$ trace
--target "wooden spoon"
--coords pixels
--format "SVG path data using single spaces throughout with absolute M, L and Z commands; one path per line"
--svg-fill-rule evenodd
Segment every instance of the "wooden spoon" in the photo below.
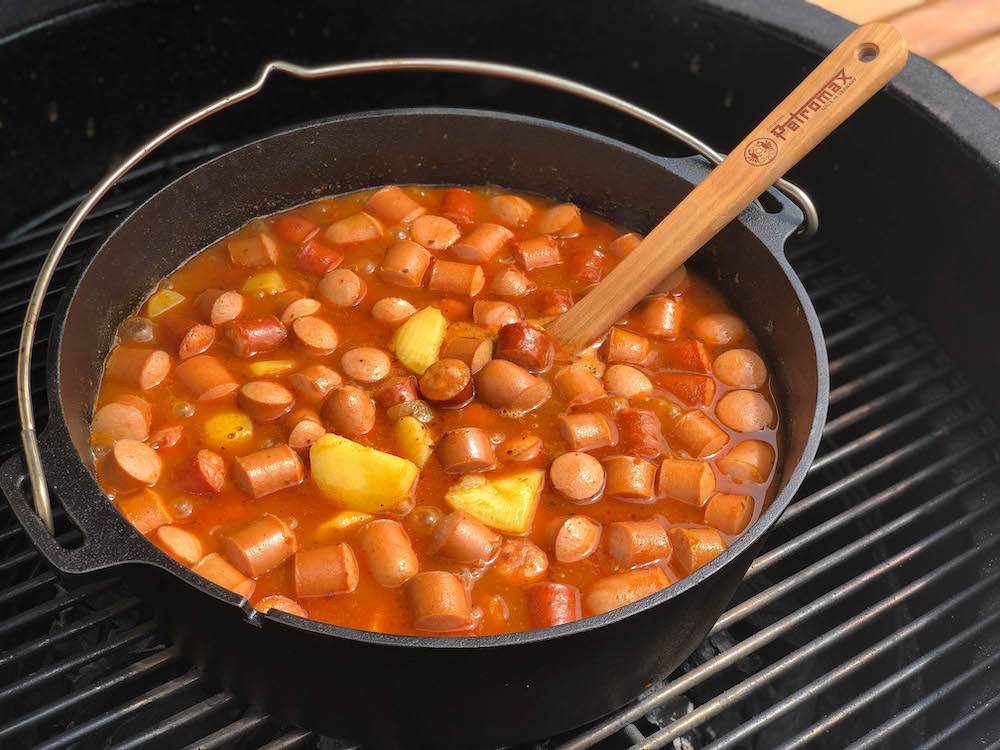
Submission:
M 893 26 L 883 23 L 870 23 L 855 30 L 779 105 L 721 163 L 676 206 L 612 272 L 573 307 L 549 323 L 547 330 L 557 345 L 574 352 L 582 349 L 607 331 L 659 283 L 682 264 L 901 70 L 908 56 L 905 40 Z

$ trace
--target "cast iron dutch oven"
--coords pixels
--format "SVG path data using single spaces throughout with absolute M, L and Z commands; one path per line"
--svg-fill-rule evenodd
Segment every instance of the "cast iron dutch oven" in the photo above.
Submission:
M 783 195 L 770 191 L 781 210 L 770 215 L 757 205 L 747 208 L 692 260 L 723 292 L 757 334 L 779 382 L 781 454 L 780 491 L 757 523 L 715 561 L 653 596 L 606 614 L 543 630 L 488 637 L 430 638 L 363 632 L 294 617 L 274 610 L 263 616 L 235 595 L 190 572 L 143 538 L 110 503 L 94 479 L 89 426 L 104 361 L 115 340 L 117 324 L 136 309 L 160 279 L 203 248 L 252 219 L 319 197 L 388 184 L 492 184 L 567 200 L 643 233 L 653 227 L 710 169 L 702 158 L 663 159 L 598 135 L 545 120 L 482 111 L 423 109 L 368 113 L 337 118 L 269 137 L 221 156 L 173 182 L 132 213 L 91 257 L 64 296 L 53 326 L 48 357 L 49 422 L 40 442 L 43 468 L 53 493 L 85 535 L 82 546 L 67 550 L 54 541 L 31 507 L 22 456 L 3 465 L 2 487 L 35 544 L 59 571 L 69 575 L 114 574 L 154 606 L 175 640 L 196 663 L 234 693 L 309 729 L 385 747 L 498 746 L 549 736 L 583 724 L 617 708 L 678 666 L 706 635 L 731 598 L 768 531 L 793 498 L 817 449 L 827 406 L 829 373 L 819 321 L 803 289 L 783 255 L 784 244 L 803 217 Z

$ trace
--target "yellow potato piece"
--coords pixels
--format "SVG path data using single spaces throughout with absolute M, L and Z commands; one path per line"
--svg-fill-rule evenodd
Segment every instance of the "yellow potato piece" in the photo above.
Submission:
M 411 461 L 419 467 L 423 467 L 433 451 L 434 442 L 427 427 L 413 416 L 405 416 L 396 422 L 395 431 L 399 452 L 406 458 Z
M 287 287 L 282 276 L 278 271 L 272 269 L 255 273 L 247 279 L 242 288 L 244 293 L 261 297 L 275 294 L 286 291 Z
M 356 511 L 343 511 L 338 513 L 328 520 L 324 522 L 317 527 L 317 536 L 321 538 L 329 537 L 336 533 L 344 531 L 351 527 L 373 518 L 372 514 Z
M 327 433 L 310 447 L 310 466 L 313 480 L 325 495 L 353 510 L 369 513 L 385 511 L 410 498 L 420 470 L 412 461 L 367 447 L 335 434 Z
M 156 292 L 148 299 L 147 311 L 149 318 L 156 318 L 187 299 L 183 295 L 171 290 L 164 289 Z
M 205 446 L 214 449 L 224 448 L 228 450 L 237 450 L 246 446 L 253 436 L 253 423 L 249 416 L 239 411 L 217 413 L 204 421 Z
M 447 324 L 443 314 L 437 308 L 427 307 L 407 319 L 397 330 L 392 341 L 392 347 L 398 359 L 408 368 L 418 375 L 422 375 L 427 368 L 437 360 Z
M 446 500 L 454 509 L 464 511 L 488 526 L 505 533 L 522 534 L 527 532 L 533 518 L 544 479 L 544 470 L 530 469 L 509 475 L 489 479 L 477 474 L 465 475 L 449 488 L 445 495 Z
M 294 360 L 268 360 L 249 363 L 247 367 L 248 372 L 255 377 L 265 377 L 278 374 L 296 368 L 299 364 Z

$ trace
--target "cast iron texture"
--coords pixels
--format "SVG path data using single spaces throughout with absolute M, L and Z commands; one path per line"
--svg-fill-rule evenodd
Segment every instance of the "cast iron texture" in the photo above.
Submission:
M 2 485 L 20 519 L 45 555 L 64 573 L 80 575 L 111 567 L 156 606 L 179 644 L 206 670 L 239 695 L 313 729 L 382 746 L 432 747 L 511 744 L 562 732 L 611 711 L 675 668 L 701 641 L 732 596 L 766 532 L 791 500 L 817 448 L 827 404 L 828 372 L 820 325 L 805 293 L 783 256 L 783 243 L 802 217 L 781 195 L 769 196 L 778 213 L 749 208 L 698 255 L 697 265 L 718 284 L 756 332 L 779 377 L 784 447 L 783 489 L 759 522 L 713 563 L 653 597 L 604 615 L 547 630 L 485 638 L 420 638 L 355 631 L 276 613 L 263 617 L 236 597 L 175 563 L 132 529 L 104 496 L 81 456 L 89 456 L 89 424 L 97 383 L 118 322 L 133 311 L 158 281 L 191 255 L 256 216 L 271 213 L 316 197 L 390 183 L 465 184 L 493 183 L 568 200 L 644 232 L 709 170 L 701 159 L 664 160 L 591 133 L 532 118 L 463 110 L 399 110 L 338 118 L 271 137 L 226 154 L 174 182 L 134 212 L 91 258 L 56 314 L 48 361 L 50 421 L 40 443 L 51 488 L 86 536 L 81 548 L 63 550 L 45 533 L 24 495 L 23 466 L 19 456 L 3 466 Z

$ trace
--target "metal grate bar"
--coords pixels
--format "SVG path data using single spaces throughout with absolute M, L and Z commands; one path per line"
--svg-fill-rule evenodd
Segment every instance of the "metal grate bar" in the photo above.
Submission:
M 864 375 L 831 390 L 830 395 L 830 405 L 833 406 L 843 400 L 877 384 L 881 381 L 900 372 L 916 362 L 935 353 L 939 353 L 939 349 L 933 345 L 927 345 L 889 363 L 869 371 Z
M 733 703 L 756 691 L 777 677 L 802 664 L 806 659 L 819 651 L 835 644 L 841 639 L 890 611 L 901 602 L 945 576 L 943 567 L 918 579 L 897 593 L 884 599 L 802 647 L 726 691 L 650 736 L 642 746 L 642 750 L 654 750 L 729 707 Z M 1000 571 L 961 593 L 953 596 L 837 669 L 813 681 L 799 698 L 786 697 L 778 704 L 783 712 L 795 704 L 826 689 L 882 654 L 917 634 L 925 627 L 940 620 L 955 608 L 1000 581 Z M 951 572 L 980 553 L 982 549 L 973 549 L 952 560 L 946 571 Z
M 829 364 L 830 375 L 836 375 L 845 369 L 878 354 L 884 354 L 885 348 L 911 338 L 914 338 L 923 333 L 923 327 L 912 324 L 901 328 L 870 344 L 854 350 L 847 354 L 831 360 Z
M 59 611 L 67 610 L 72 606 L 89 596 L 102 591 L 117 583 L 117 579 L 106 580 L 80 587 L 22 612 L 0 623 L 0 636 L 25 626 L 37 620 Z
M 312 732 L 298 729 L 294 729 L 280 737 L 258 748 L 258 750 L 290 750 L 293 748 L 303 747 L 314 736 Z M 360 750 L 360 746 L 356 745 L 349 745 L 345 743 L 335 748 L 331 747 L 328 750 Z
M 92 700 L 102 693 L 110 690 L 178 660 L 180 651 L 175 647 L 169 647 L 131 665 L 127 668 L 97 682 L 84 689 L 66 696 L 60 700 L 25 714 L 0 728 L 0 740 L 25 729 L 51 719 L 60 713 L 83 702 Z
M 51 570 L 7 589 L 0 593 L 0 604 L 4 604 L 19 597 L 56 581 L 56 576 Z
M 890 303 L 885 308 L 864 317 L 864 319 L 825 336 L 827 350 L 834 350 L 845 342 L 863 334 L 866 334 L 875 328 L 894 319 L 895 317 L 904 313 L 904 308 L 898 304 Z
M 174 714 L 141 733 L 113 746 L 113 750 L 133 750 L 160 740 L 188 724 L 203 720 L 234 704 L 237 700 L 230 693 L 220 692 L 188 708 Z
M 854 271 L 846 275 L 840 276 L 833 280 L 822 284 L 816 284 L 811 286 L 808 293 L 814 304 L 817 304 L 819 300 L 827 296 L 856 285 L 860 282 L 867 282 L 866 275 L 858 271 Z M 865 283 L 865 286 L 871 287 L 871 283 Z
M 12 569 L 31 561 L 36 561 L 40 558 L 40 554 L 37 548 L 33 546 L 0 562 L 0 574 L 4 574 Z M 75 529 L 56 537 L 56 540 L 60 545 L 65 546 L 72 544 L 81 534 Z
M 227 747 L 236 740 L 261 728 L 270 722 L 271 718 L 268 714 L 261 712 L 251 712 L 221 729 L 186 747 L 185 750 L 210 750 Z
M 130 645 L 151 634 L 156 628 L 156 622 L 147 622 L 109 640 L 97 647 L 32 674 L 16 683 L 10 685 L 0 691 L 0 703 L 7 701 L 58 676 Z M 0 736 L 3 736 L 3 728 L 0 728 Z
M 823 311 L 818 311 L 818 317 L 822 325 L 826 325 L 831 321 L 843 315 L 855 312 L 867 305 L 874 302 L 880 302 L 884 297 L 884 293 L 878 290 L 873 290 L 861 294 L 847 302 Z
M 806 279 L 826 271 L 845 265 L 846 261 L 840 257 L 834 257 L 819 261 L 810 266 L 803 268 L 797 268 L 796 273 L 801 281 L 805 282 Z
M 960 717 L 946 729 L 921 744 L 916 750 L 931 750 L 940 746 L 944 743 L 950 743 L 953 737 L 985 716 L 991 716 L 1000 711 L 1000 695 L 995 695 L 974 710 Z M 952 743 L 947 747 L 954 748 Z
M 945 656 L 957 647 L 964 644 L 971 638 L 996 623 L 1000 622 L 1000 610 L 986 616 L 933 649 L 849 702 L 834 713 L 780 746 L 779 750 L 793 750 L 819 738 L 837 724 L 867 705 L 916 675 L 927 665 Z M 1000 651 L 979 663 L 971 671 L 978 673 L 1000 660 Z

